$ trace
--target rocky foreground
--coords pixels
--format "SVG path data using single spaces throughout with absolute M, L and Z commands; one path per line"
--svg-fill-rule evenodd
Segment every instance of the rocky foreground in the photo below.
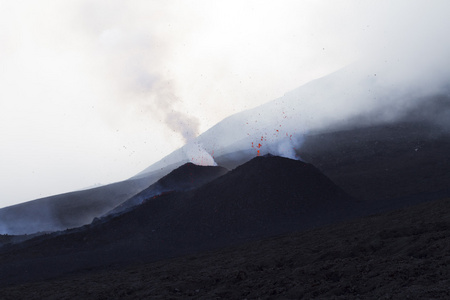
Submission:
M 243 245 L 207 253 L 122 268 L 109 268 L 101 270 L 83 270 L 59 279 L 1 288 L 1 299 L 191 299 L 333 299 L 450 299 L 450 199 L 447 198 L 388 213 L 368 217 L 345 223 L 248 243 Z

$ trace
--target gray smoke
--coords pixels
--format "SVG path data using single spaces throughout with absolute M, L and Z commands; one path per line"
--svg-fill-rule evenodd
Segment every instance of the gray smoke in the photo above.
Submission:
M 222 48 L 214 48 L 217 42 L 214 35 L 204 35 L 199 23 L 189 28 L 178 25 L 175 32 L 167 23 L 166 31 L 177 38 L 166 38 L 156 31 L 142 32 L 113 29 L 103 30 L 101 42 L 113 51 L 114 65 L 122 75 L 120 83 L 136 97 L 128 97 L 125 105 L 150 112 L 149 118 L 157 119 L 190 146 L 183 149 L 203 149 L 206 153 L 220 155 L 248 148 L 255 155 L 271 152 L 295 158 L 296 149 L 301 146 L 303 134 L 351 122 L 363 125 L 394 121 L 432 97 L 449 95 L 450 42 L 446 31 L 450 26 L 447 1 L 379 1 L 365 4 L 355 3 L 353 16 L 347 8 L 337 7 L 333 1 L 308 5 L 308 11 L 324 18 L 307 18 L 307 27 L 302 31 L 290 13 L 279 11 L 286 19 L 286 24 L 275 29 L 273 38 L 284 34 L 289 51 L 280 52 L 270 39 L 257 39 L 249 24 L 237 29 L 232 26 L 216 28 L 228 33 L 238 30 L 235 35 L 224 36 L 224 42 L 232 43 L 231 37 L 243 41 L 238 32 L 248 33 L 244 40 L 255 47 L 246 48 L 247 43 L 236 44 L 230 52 L 221 52 Z M 256 76 L 252 86 L 258 86 L 262 90 L 280 85 L 272 74 L 292 83 L 304 80 L 302 72 L 293 71 L 293 65 L 304 73 L 310 70 L 333 69 L 327 65 L 340 66 L 345 61 L 357 61 L 351 65 L 335 73 L 304 85 L 257 109 L 243 112 L 237 122 L 223 122 L 197 139 L 205 119 L 205 112 L 216 113 L 210 109 L 198 114 L 202 119 L 187 112 L 193 98 L 218 99 L 218 103 L 235 102 L 237 98 L 257 103 L 251 93 L 234 94 L 233 89 L 242 90 L 240 73 Z M 183 51 L 192 54 L 210 48 L 201 46 L 211 45 L 212 52 L 200 52 L 193 65 Z M 173 61 L 191 67 L 186 73 L 172 64 L 172 72 L 166 71 Z M 259 8 L 256 12 L 275 14 L 279 8 L 272 9 Z M 291 12 L 301 8 L 290 2 Z M 209 81 L 202 82 L 207 77 L 216 79 L 213 84 Z M 210 40 L 198 41 L 197 37 L 209 37 Z M 261 56 L 257 52 L 272 48 Z M 448 122 L 444 116 L 439 118 L 443 124 Z M 305 57 L 293 54 L 306 52 Z M 310 37 L 316 34 L 319 41 Z M 237 4 L 230 3 L 228 9 Z M 105 23 L 106 28 L 113 27 Z M 204 73 L 198 74 L 197 69 Z
M 152 112 L 154 115 L 158 115 L 165 125 L 171 130 L 181 136 L 185 144 L 182 149 L 187 159 L 191 162 L 198 165 L 211 166 L 217 165 L 212 155 L 205 150 L 201 143 L 195 141 L 199 132 L 200 121 L 195 117 L 182 112 L 175 107 L 182 102 L 176 95 L 173 87 L 169 82 L 161 84 L 152 84 L 153 89 L 149 91 L 149 96 L 151 100 L 153 97 L 153 107 Z
M 58 222 L 51 205 L 47 203 L 37 203 L 36 201 L 25 204 L 21 204 L 0 209 L 0 234 L 20 235 L 21 234 L 35 233 L 39 231 L 45 232 L 46 231 L 53 231 L 63 229 L 61 226 L 57 226 Z
M 181 101 L 176 95 L 169 82 L 159 87 L 157 87 L 153 96 L 155 100 L 154 105 L 155 113 L 161 116 L 164 123 L 171 130 L 181 135 L 185 143 L 193 140 L 198 135 L 200 122 L 197 118 L 177 110 L 176 105 L 180 103 Z
M 13 9 L 5 9 L 2 18 L 9 25 L 1 29 L 2 55 L 2 63 L 11 73 L 0 74 L 3 83 L 2 99 L 18 99 L 2 102 L 4 128 L 14 132 L 14 128 L 48 119 L 48 126 L 41 129 L 51 143 L 38 143 L 57 150 L 62 143 L 52 132 L 66 126 L 53 126 L 51 115 L 62 116 L 61 111 L 55 110 L 58 103 L 76 116 L 94 111 L 81 127 L 78 117 L 69 130 L 56 131 L 63 136 L 77 135 L 85 145 L 96 145 L 98 135 L 107 136 L 103 130 L 96 131 L 98 120 L 108 114 L 108 120 L 123 132 L 123 141 L 142 149 L 142 139 L 149 142 L 136 163 L 144 163 L 184 142 L 190 144 L 166 163 L 194 157 L 186 151 L 200 153 L 200 162 L 208 155 L 219 156 L 241 151 L 254 155 L 270 152 L 292 157 L 300 145 L 304 134 L 333 127 L 343 123 L 364 125 L 395 121 L 410 113 L 421 114 L 445 127 L 449 126 L 450 114 L 428 107 L 428 102 L 438 98 L 445 104 L 449 100 L 450 75 L 449 2 L 444 0 L 350 1 L 344 5 L 331 1 L 289 1 L 281 3 L 229 1 L 193 4 L 167 1 L 161 2 L 137 1 L 132 3 L 103 1 L 75 1 L 70 6 L 38 3 L 26 7 L 27 14 L 19 14 L 25 7 L 18 5 L 16 14 L 7 13 Z M 18 96 L 24 93 L 30 98 L 18 111 L 27 106 L 26 123 L 10 112 L 9 104 L 22 101 Z M 11 194 L 19 193 L 16 183 L 29 178 L 6 176 L 3 190 L 13 187 Z M 30 147 L 15 142 L 15 138 L 5 141 L 13 151 L 1 156 L 6 158 Z M 83 154 L 74 147 L 67 147 L 73 150 L 71 162 L 78 165 L 82 155 L 91 155 L 93 148 Z M 353 61 L 357 63 L 324 78 L 305 84 L 308 80 L 320 77 Z M 235 115 L 229 115 L 274 99 L 290 89 L 285 95 L 271 102 Z M 16 166 L 5 160 L 6 174 L 12 174 Z M 231 116 L 198 137 L 205 128 L 226 117 Z M 109 146 L 97 151 L 106 157 L 113 152 Z M 84 175 L 93 166 L 90 162 L 79 168 Z M 21 136 L 28 131 L 19 130 L 10 136 Z M 23 152 L 22 158 L 28 157 L 31 152 Z M 81 104 L 72 108 L 71 101 Z M 43 101 L 36 101 L 36 95 L 40 96 Z M 48 35 L 49 28 L 56 34 Z

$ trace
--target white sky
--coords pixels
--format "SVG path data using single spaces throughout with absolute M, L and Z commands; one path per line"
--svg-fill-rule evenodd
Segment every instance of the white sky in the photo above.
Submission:
M 409 25 L 424 22 L 417 17 L 424 16 L 426 21 L 436 22 L 435 14 L 444 18 L 449 10 L 446 1 L 238 1 L 168 1 L 68 0 L 14 1 L 0 0 L 0 207 L 98 184 L 127 179 L 184 144 L 185 140 L 199 134 L 229 115 L 274 99 L 302 84 L 327 74 L 370 53 L 380 51 L 397 40 L 398 33 L 407 31 L 411 41 L 415 34 L 429 35 L 409 29 Z

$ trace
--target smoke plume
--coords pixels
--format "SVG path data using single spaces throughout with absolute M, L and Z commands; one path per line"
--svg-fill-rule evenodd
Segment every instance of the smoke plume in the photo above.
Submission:
M 221 154 L 245 149 L 255 155 L 267 151 L 279 151 L 288 155 L 301 141 L 302 133 L 320 130 L 351 119 L 363 124 L 396 120 L 407 111 L 424 106 L 433 94 L 448 98 L 450 85 L 444 82 L 450 78 L 449 2 L 444 0 L 348 1 L 343 4 L 336 1 L 167 1 L 95 1 L 77 0 L 58 4 L 45 0 L 37 2 L 1 1 L 0 18 L 5 26 L 0 26 L 0 91 L 2 151 L 0 161 L 5 173 L 0 190 L 2 206 L 75 189 L 97 182 L 114 182 L 135 174 L 145 166 L 154 163 L 187 142 L 194 140 L 217 159 Z M 278 98 L 277 104 L 245 113 L 245 119 L 231 118 L 226 122 L 229 131 L 214 129 L 215 135 L 196 136 L 230 116 Z M 342 74 L 322 79 L 320 84 L 311 80 L 323 77 L 356 61 L 364 62 L 364 68 L 349 68 Z M 269 149 L 270 139 L 284 116 L 288 116 L 278 140 Z M 439 120 L 448 127 L 449 116 L 441 113 Z M 252 148 L 252 141 L 256 147 L 266 132 L 267 140 L 258 148 Z M 26 189 L 21 188 L 20 182 L 30 182 Z M 65 178 L 55 185 L 54 178 Z
M 175 94 L 172 86 L 169 82 L 164 84 L 157 86 L 152 94 L 154 98 L 154 113 L 158 114 L 169 129 L 181 136 L 185 144 L 182 149 L 189 161 L 197 165 L 210 166 L 215 166 L 217 165 L 212 156 L 203 148 L 202 144 L 195 141 L 198 135 L 200 122 L 196 117 L 187 114 L 177 109 L 176 105 L 181 103 L 180 99 Z
M 199 127 L 200 121 L 195 117 L 181 111 L 178 107 L 178 105 L 183 103 L 176 95 L 174 88 L 170 82 L 163 82 L 154 85 L 155 87 L 149 91 L 149 97 L 152 102 L 152 113 L 160 117 L 164 124 L 172 131 L 180 135 L 184 142 L 186 143 L 196 138 L 199 132 Z
M 211 154 L 210 154 L 205 150 L 201 144 L 193 140 L 191 140 L 182 148 L 189 161 L 197 165 L 206 166 L 217 166 L 217 164 Z

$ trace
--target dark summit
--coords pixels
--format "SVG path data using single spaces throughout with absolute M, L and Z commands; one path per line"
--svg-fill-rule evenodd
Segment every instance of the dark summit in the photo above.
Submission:
M 159 183 L 178 190 L 147 199 L 139 206 L 109 220 L 72 230 L 38 237 L 17 245 L 11 245 L 0 248 L 1 262 L 0 271 L 2 283 L 18 283 L 25 280 L 34 280 L 48 278 L 87 268 L 93 268 L 116 264 L 146 262 L 228 246 L 266 236 L 303 229 L 336 221 L 354 201 L 313 166 L 302 162 L 274 156 L 258 157 L 196 189 L 189 189 L 193 173 L 202 174 L 201 181 L 206 181 L 225 170 L 213 166 L 204 173 L 197 173 L 201 168 L 189 164 L 182 167 L 165 177 Z M 43 253 L 43 257 L 38 260 L 27 260 L 29 251 Z
M 228 172 L 228 170 L 219 166 L 200 166 L 192 163 L 188 163 L 174 170 L 144 190 L 124 202 L 105 214 L 105 216 L 110 216 L 120 214 L 131 209 L 133 207 L 142 203 L 147 200 L 160 195 L 164 193 L 176 191 L 187 191 L 201 186 Z

